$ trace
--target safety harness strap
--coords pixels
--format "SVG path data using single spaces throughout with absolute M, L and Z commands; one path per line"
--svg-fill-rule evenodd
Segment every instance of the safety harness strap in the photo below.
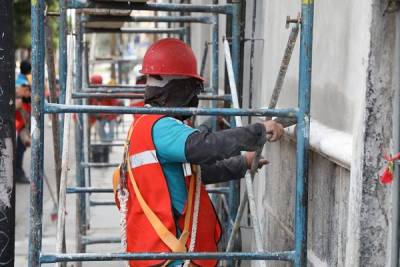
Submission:
M 145 215 L 151 224 L 153 228 L 162 241 L 174 252 L 186 252 L 186 247 L 185 245 L 187 238 L 188 235 L 181 235 L 181 237 L 186 238 L 186 240 L 178 240 L 173 233 L 171 233 L 168 229 L 151 209 L 146 202 L 143 197 L 133 176 L 132 171 L 130 167 L 128 167 L 128 175 L 134 190 L 137 200 L 143 211 Z

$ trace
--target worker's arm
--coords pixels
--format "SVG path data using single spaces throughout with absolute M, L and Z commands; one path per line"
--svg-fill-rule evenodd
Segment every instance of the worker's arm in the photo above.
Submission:
M 201 179 L 204 184 L 210 184 L 224 182 L 231 180 L 235 180 L 238 179 L 243 178 L 248 168 L 247 162 L 245 156 L 240 155 L 225 160 L 219 161 L 214 164 L 209 165 L 205 164 L 200 165 L 201 171 Z
M 245 154 L 237 156 L 231 158 L 216 162 L 215 164 L 209 165 L 206 164 L 200 165 L 201 169 L 201 178 L 204 184 L 210 184 L 230 181 L 231 180 L 242 179 L 245 175 L 247 170 L 251 168 L 252 163 L 255 156 L 255 152 L 246 152 Z M 266 159 L 262 158 L 258 160 L 258 169 L 265 165 L 269 163 Z
M 243 127 L 236 128 L 213 133 L 205 132 L 201 132 L 188 126 L 177 120 L 169 117 L 165 117 L 156 122 L 153 128 L 153 138 L 157 151 L 158 157 L 166 162 L 187 162 L 202 165 L 211 165 L 223 160 L 236 156 L 242 151 L 254 151 L 258 148 L 262 147 L 266 140 L 266 133 L 271 131 L 272 135 L 271 141 L 277 140 L 281 135 L 281 127 L 277 127 L 276 122 L 258 123 Z
M 213 164 L 217 162 L 237 155 L 242 151 L 254 151 L 258 148 L 262 147 L 266 141 L 266 127 L 261 123 L 256 123 L 245 127 L 241 127 L 217 132 L 203 132 L 198 131 L 194 132 L 187 138 L 185 146 L 185 154 L 188 162 L 196 164 Z

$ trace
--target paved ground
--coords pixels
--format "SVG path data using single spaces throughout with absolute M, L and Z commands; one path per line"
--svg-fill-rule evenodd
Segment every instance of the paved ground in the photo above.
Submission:
M 27 266 L 28 240 L 29 198 L 29 185 L 17 184 L 16 193 L 16 238 L 15 249 L 16 257 L 15 266 Z M 119 236 L 119 215 L 115 206 L 97 206 L 90 209 L 90 235 L 102 237 L 111 236 Z M 56 210 L 49 192 L 49 187 L 45 183 L 44 188 L 43 215 L 43 252 L 55 252 L 56 222 L 51 221 L 51 214 Z M 75 232 L 76 228 L 75 217 L 75 195 L 71 194 L 67 196 L 66 234 L 67 246 L 67 252 L 75 252 Z M 53 145 L 51 128 L 46 117 L 45 132 L 45 174 L 50 182 L 51 190 L 55 191 L 54 172 Z M 112 167 L 105 169 L 92 169 L 92 186 L 111 188 Z M 73 133 L 73 128 L 71 128 L 72 135 L 70 139 L 69 172 L 68 185 L 73 186 L 75 183 L 75 149 Z M 92 245 L 88 246 L 88 252 L 119 252 L 119 244 L 104 244 L 100 245 Z M 109 162 L 116 162 L 121 161 L 122 147 L 114 147 L 110 155 Z M 83 266 L 123 266 L 123 262 L 105 263 L 97 263 L 84 263 Z M 28 176 L 30 168 L 30 150 L 27 149 L 24 160 L 24 168 Z M 112 194 L 99 194 L 91 196 L 93 200 L 113 200 Z M 126 117 L 125 129 L 119 129 L 120 132 L 127 131 L 129 116 Z M 125 134 L 119 134 L 119 139 L 122 139 Z M 74 266 L 73 262 L 67 266 Z

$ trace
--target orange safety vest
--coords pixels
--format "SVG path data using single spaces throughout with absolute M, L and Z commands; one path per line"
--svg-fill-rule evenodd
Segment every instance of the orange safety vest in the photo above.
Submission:
M 126 231 L 127 239 L 127 251 L 135 253 L 154 252 L 187 252 L 190 243 L 194 208 L 193 204 L 196 184 L 195 168 L 183 168 L 188 194 L 188 199 L 183 213 L 176 223 L 174 219 L 171 200 L 166 180 L 161 165 L 158 160 L 156 151 L 152 136 L 152 129 L 155 123 L 164 116 L 161 115 L 141 115 L 132 125 L 128 135 L 129 145 L 128 171 L 126 181 L 126 185 L 129 192 L 129 197 L 127 203 Z M 213 205 L 203 185 L 201 185 L 196 240 L 193 252 L 216 252 L 221 235 L 221 227 Z M 130 262 L 130 266 L 158 266 L 165 265 L 170 261 L 158 260 L 139 260 Z M 200 266 L 209 267 L 216 266 L 218 260 L 193 260 L 192 263 Z M 118 168 L 114 173 L 114 193 L 117 201 L 117 191 L 120 171 Z M 177 225 L 182 233 L 177 239 Z

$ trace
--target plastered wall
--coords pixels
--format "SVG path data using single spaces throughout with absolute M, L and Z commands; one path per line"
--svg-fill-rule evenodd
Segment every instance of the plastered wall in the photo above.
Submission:
M 360 0 L 350 1 L 341 0 L 337 1 L 316 1 L 315 5 L 312 90 L 311 116 L 327 126 L 350 133 L 352 132 L 354 117 L 360 107 L 362 99 L 360 95 L 365 91 L 366 69 L 369 49 L 370 1 Z M 261 85 L 257 90 L 261 90 L 262 105 L 267 105 L 274 86 L 280 64 L 290 31 L 285 26 L 286 16 L 296 17 L 300 9 L 300 1 L 281 0 L 283 1 L 257 1 L 259 6 L 263 2 L 257 22 L 264 24 L 260 33 L 264 39 L 264 44 L 261 57 L 263 62 Z M 297 91 L 299 56 L 299 40 L 298 40 L 278 104 L 282 107 L 296 106 L 297 101 Z

